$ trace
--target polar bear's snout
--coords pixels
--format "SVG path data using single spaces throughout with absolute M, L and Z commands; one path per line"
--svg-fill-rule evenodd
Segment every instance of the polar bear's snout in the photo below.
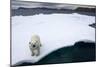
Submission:
M 31 37 L 31 41 L 29 42 L 29 46 L 33 57 L 34 55 L 39 56 L 40 54 L 40 49 L 41 45 L 40 38 L 38 35 L 34 35 Z
M 33 48 L 37 46 L 35 45 L 32 46 Z

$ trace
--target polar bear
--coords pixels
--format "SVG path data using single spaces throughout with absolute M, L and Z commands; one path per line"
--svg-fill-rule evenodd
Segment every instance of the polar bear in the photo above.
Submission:
M 29 43 L 29 47 L 31 51 L 32 54 L 30 55 L 35 56 L 33 55 L 39 56 L 40 54 L 40 49 L 41 45 L 40 38 L 38 35 L 34 34 L 33 36 L 32 34 L 31 41 Z

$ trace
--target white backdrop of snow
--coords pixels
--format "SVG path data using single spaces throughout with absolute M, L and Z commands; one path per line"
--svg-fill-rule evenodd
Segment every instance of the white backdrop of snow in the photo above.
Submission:
M 86 39 L 87 40 L 95 41 L 95 29 L 91 27 L 87 26 L 90 24 L 95 23 L 95 17 L 93 16 L 82 15 L 80 14 L 75 13 L 71 14 L 50 14 L 46 15 L 42 14 L 30 16 L 13 16 L 12 19 L 12 49 L 11 47 L 12 51 L 12 56 L 11 54 L 12 59 L 11 62 L 12 60 L 12 65 L 18 63 L 20 63 L 24 61 L 28 62 L 32 62 L 33 63 L 38 61 L 45 56 L 53 51 L 63 47 L 66 46 L 74 45 L 75 42 L 78 41 Z M 41 52 L 40 56 L 35 57 L 31 56 L 31 53 L 29 48 L 29 44 L 28 44 L 33 33 L 34 33 L 40 36 L 41 42 L 42 43 Z

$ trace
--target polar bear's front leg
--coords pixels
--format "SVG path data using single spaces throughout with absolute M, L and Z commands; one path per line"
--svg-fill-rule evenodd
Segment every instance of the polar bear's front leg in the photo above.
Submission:
M 40 47 L 37 48 L 37 52 L 36 56 L 39 56 L 40 54 Z
M 35 54 L 35 53 L 32 47 L 30 45 L 31 55 L 32 56 L 36 55 Z
M 42 45 L 43 44 L 40 44 L 40 48 Z
M 33 50 L 31 56 L 34 56 L 35 54 Z

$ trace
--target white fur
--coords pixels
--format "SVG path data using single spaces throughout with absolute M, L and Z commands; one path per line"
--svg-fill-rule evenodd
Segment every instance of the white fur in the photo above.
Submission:
M 36 55 L 36 56 L 40 55 L 40 49 L 41 45 L 40 38 L 39 36 L 34 34 L 35 35 L 32 35 L 30 43 L 29 41 L 29 46 L 32 53 L 32 56 Z M 36 47 L 33 47 L 34 46 Z

